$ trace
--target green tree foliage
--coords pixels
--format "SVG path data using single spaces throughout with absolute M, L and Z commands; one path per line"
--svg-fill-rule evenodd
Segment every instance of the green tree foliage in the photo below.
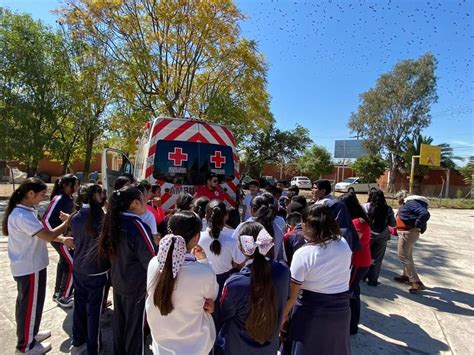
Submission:
M 368 155 L 359 158 L 353 163 L 351 167 L 356 173 L 362 182 L 369 183 L 377 182 L 376 181 L 380 176 L 384 174 L 386 166 L 386 162 L 379 156 L 373 155 Z
M 148 119 L 162 115 L 174 117 L 191 116 L 223 123 L 228 120 L 227 115 L 231 110 L 239 137 L 270 126 L 272 120 L 269 111 L 269 96 L 266 90 L 266 67 L 263 57 L 258 51 L 255 42 L 242 38 L 238 24 L 243 17 L 232 0 L 196 1 L 165 0 L 161 1 L 143 0 L 72 0 L 61 10 L 63 22 L 67 23 L 74 35 L 92 43 L 100 43 L 105 49 L 101 57 L 114 63 L 113 92 L 118 101 L 114 106 L 117 110 L 112 122 L 112 129 L 131 143 L 136 137 L 136 132 L 140 130 Z M 233 107 L 239 108 L 234 115 Z
M 381 153 L 387 156 L 391 172 L 389 184 L 389 189 L 393 190 L 395 175 L 402 166 L 402 158 L 407 141 L 412 137 L 419 135 L 421 131 L 429 125 L 431 120 L 430 111 L 431 105 L 437 101 L 435 73 L 437 62 L 434 56 L 430 53 L 426 53 L 416 60 L 405 60 L 398 63 L 391 72 L 381 75 L 374 88 L 360 95 L 361 102 L 356 113 L 351 115 L 348 125 L 351 130 L 366 139 L 368 150 L 374 154 Z
M 331 158 L 331 154 L 322 146 L 316 144 L 311 147 L 305 150 L 302 156 L 297 160 L 297 166 L 301 172 L 301 173 L 305 174 L 314 179 L 322 178 L 322 175 L 332 172 Z
M 259 177 L 265 165 L 271 163 L 287 164 L 295 160 L 311 142 L 309 135 L 309 131 L 301 126 L 297 125 L 293 130 L 284 131 L 276 128 L 273 124 L 270 129 L 265 131 L 261 131 L 250 136 L 245 144 L 243 159 L 248 174 L 253 177 Z
M 84 41 L 81 37 L 75 36 L 73 31 L 67 31 L 67 27 L 62 26 L 67 41 L 68 53 L 71 63 L 71 67 L 75 80 L 74 109 L 71 116 L 76 123 L 76 132 L 78 135 L 78 143 L 77 156 L 81 157 L 84 163 L 83 168 L 83 174 L 87 177 L 90 170 L 90 165 L 93 154 L 99 150 L 102 145 L 101 139 L 106 129 L 109 129 L 109 121 L 111 114 L 111 106 L 113 102 L 111 81 L 114 68 L 113 63 L 102 56 L 104 48 L 100 43 L 92 43 Z
M 30 176 L 36 169 L 37 163 L 43 156 L 46 151 L 54 147 L 52 143 L 59 133 L 58 129 L 71 111 L 72 101 L 70 94 L 73 83 L 69 70 L 68 58 L 65 54 L 63 38 L 59 33 L 54 33 L 40 21 L 35 21 L 28 15 L 19 15 L 0 8 L 0 122 L 0 157 L 4 159 L 16 159 L 26 164 Z
M 459 170 L 463 177 L 465 182 L 472 187 L 474 183 L 474 156 L 471 156 L 468 163 L 463 167 L 459 169 Z

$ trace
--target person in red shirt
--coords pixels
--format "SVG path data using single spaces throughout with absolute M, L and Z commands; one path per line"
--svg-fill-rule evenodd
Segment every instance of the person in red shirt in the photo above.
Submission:
M 147 209 L 151 211 L 153 214 L 156 220 L 158 226 L 164 219 L 165 217 L 164 209 L 161 206 L 161 186 L 157 184 L 153 184 L 151 189 L 152 195 L 151 199 L 148 202 L 148 204 Z
M 221 189 L 217 175 L 213 173 L 209 173 L 206 179 L 206 184 L 198 187 L 196 192 L 193 198 L 198 198 L 204 196 L 212 200 L 216 199 L 220 200 L 225 201 L 224 197 L 224 193 Z
M 359 236 L 361 248 L 353 253 L 352 260 L 352 268 L 349 288 L 353 291 L 353 297 L 350 302 L 351 310 L 350 333 L 352 335 L 357 334 L 360 317 L 360 288 L 359 283 L 367 273 L 371 264 L 370 241 L 370 236 L 371 232 L 369 218 L 354 193 L 348 193 L 340 197 L 340 201 L 344 202 L 352 219 L 353 224 Z

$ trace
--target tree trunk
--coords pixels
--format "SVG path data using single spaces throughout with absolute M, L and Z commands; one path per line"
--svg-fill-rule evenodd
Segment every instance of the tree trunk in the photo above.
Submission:
M 390 175 L 388 183 L 388 192 L 391 193 L 395 193 L 395 181 L 396 175 L 398 171 L 398 168 L 396 163 L 392 162 L 391 166 L 390 167 Z
M 86 141 L 86 145 L 84 161 L 83 170 L 84 178 L 87 178 L 89 174 L 90 170 L 90 165 L 92 156 L 94 139 L 92 132 L 87 135 Z
M 29 177 L 33 177 L 36 172 L 38 163 L 38 161 L 36 158 L 32 157 L 28 160 L 27 169 L 27 176 Z
M 63 166 L 61 175 L 65 175 L 67 173 L 67 169 L 69 165 L 71 154 L 72 156 L 72 152 L 71 150 L 67 150 L 65 153 L 65 155 L 62 164 Z

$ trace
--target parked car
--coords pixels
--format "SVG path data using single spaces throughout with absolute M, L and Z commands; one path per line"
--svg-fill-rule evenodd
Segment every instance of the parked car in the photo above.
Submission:
M 305 176 L 296 176 L 291 179 L 290 184 L 292 186 L 296 186 L 301 189 L 311 189 L 312 185 L 312 184 L 309 178 Z
M 374 182 L 375 183 L 366 183 L 361 181 L 359 177 L 350 177 L 340 182 L 335 185 L 335 191 L 340 192 L 353 192 L 357 193 L 359 192 L 363 193 L 367 193 L 378 189 L 378 184 Z
M 35 174 L 35 178 L 36 177 L 40 179 L 44 182 L 47 183 L 51 183 L 51 176 L 45 172 L 39 172 Z

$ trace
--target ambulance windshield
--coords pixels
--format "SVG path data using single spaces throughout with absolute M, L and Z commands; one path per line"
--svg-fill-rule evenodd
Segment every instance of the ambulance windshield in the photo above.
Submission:
M 156 147 L 153 176 L 155 179 L 175 184 L 190 185 L 201 185 L 205 184 L 206 175 L 211 171 L 219 176 L 220 183 L 234 179 L 234 165 L 232 147 L 213 144 L 179 141 L 158 141 Z

